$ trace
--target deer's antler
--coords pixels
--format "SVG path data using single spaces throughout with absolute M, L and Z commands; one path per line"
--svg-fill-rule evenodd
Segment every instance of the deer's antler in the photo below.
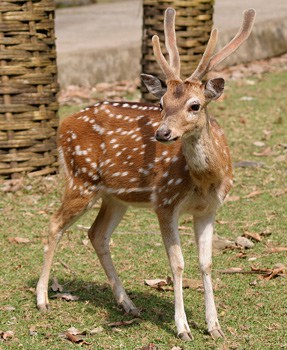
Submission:
M 186 80 L 189 81 L 197 79 L 201 80 L 209 71 L 210 71 L 217 65 L 239 48 L 239 47 L 249 36 L 251 32 L 254 23 L 255 15 L 255 9 L 250 9 L 243 12 L 243 22 L 238 32 L 232 40 L 223 48 L 217 53 L 211 57 L 216 45 L 217 37 L 217 31 L 215 30 L 212 31 L 207 47 L 199 64 L 197 68 L 191 76 Z
M 180 59 L 178 50 L 176 42 L 175 25 L 175 16 L 176 12 L 173 8 L 169 8 L 165 11 L 164 22 L 165 44 L 169 55 L 170 63 L 168 63 L 162 53 L 160 46 L 159 39 L 157 35 L 153 36 L 152 40 L 154 53 L 156 59 L 165 75 L 166 75 L 167 80 L 180 80 Z

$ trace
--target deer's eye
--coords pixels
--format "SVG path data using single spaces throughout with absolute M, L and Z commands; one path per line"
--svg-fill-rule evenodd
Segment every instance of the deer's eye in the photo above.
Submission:
M 200 104 L 198 103 L 194 103 L 192 104 L 188 107 L 188 111 L 191 112 L 191 111 L 195 112 L 200 110 Z

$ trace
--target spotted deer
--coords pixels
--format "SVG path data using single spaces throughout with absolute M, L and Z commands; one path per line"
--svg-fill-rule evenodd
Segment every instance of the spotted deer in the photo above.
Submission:
M 212 30 L 206 49 L 198 66 L 189 78 L 185 80 L 180 79 L 180 59 L 176 44 L 175 23 L 175 11 L 170 8 L 165 11 L 164 27 L 166 47 L 169 55 L 170 63 L 167 62 L 161 51 L 158 36 L 152 38 L 155 57 L 166 77 L 166 87 L 155 76 L 143 75 L 143 79 L 149 90 L 160 99 L 160 107 L 144 103 L 122 102 L 100 102 L 65 119 L 59 128 L 58 141 L 59 160 L 64 170 L 66 179 L 64 194 L 60 208 L 51 218 L 49 239 L 45 251 L 42 271 L 37 287 L 37 306 L 42 311 L 48 310 L 48 281 L 55 249 L 65 230 L 101 197 L 101 207 L 88 235 L 111 285 L 116 302 L 128 313 L 138 315 L 139 311 L 126 293 L 112 262 L 109 244 L 111 235 L 130 205 L 153 208 L 157 216 L 164 244 L 168 257 L 173 277 L 175 306 L 175 320 L 178 336 L 184 340 L 191 340 L 192 337 L 185 312 L 182 290 L 182 280 L 184 263 L 178 230 L 178 219 L 183 212 L 193 215 L 194 230 L 199 253 L 199 263 L 203 282 L 208 332 L 214 338 L 222 337 L 223 333 L 219 324 L 214 298 L 211 278 L 212 238 L 216 211 L 224 200 L 232 185 L 232 167 L 229 150 L 223 131 L 217 122 L 209 116 L 207 109 L 209 102 L 218 98 L 224 90 L 224 79 L 218 78 L 202 82 L 205 75 L 224 59 L 236 50 L 249 36 L 253 25 L 255 13 L 252 9 L 245 11 L 242 26 L 232 41 L 216 54 L 213 55 L 217 39 L 217 29 Z

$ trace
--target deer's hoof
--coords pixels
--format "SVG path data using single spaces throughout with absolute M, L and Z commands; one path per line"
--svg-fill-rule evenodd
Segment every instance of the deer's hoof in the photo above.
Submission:
M 136 308 L 131 308 L 133 309 L 130 309 L 126 312 L 129 314 L 133 316 L 137 316 L 136 317 L 140 316 L 140 309 Z
M 178 335 L 181 340 L 186 341 L 192 341 L 193 339 L 193 337 L 191 333 L 189 332 L 181 332 L 183 333 L 179 333 Z
M 214 329 L 210 331 L 209 332 L 210 336 L 215 340 L 219 338 L 225 338 L 223 331 L 219 328 L 220 329 Z
M 45 312 L 49 311 L 49 304 L 43 303 L 45 304 L 37 304 L 37 307 L 40 312 Z

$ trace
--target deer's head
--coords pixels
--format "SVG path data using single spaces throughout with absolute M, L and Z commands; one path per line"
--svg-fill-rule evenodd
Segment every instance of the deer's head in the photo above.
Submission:
M 166 60 L 161 51 L 159 39 L 156 35 L 152 38 L 154 54 L 156 59 L 165 75 L 166 79 L 165 83 L 152 75 L 142 74 L 142 79 L 150 92 L 160 99 L 160 103 L 162 111 L 162 121 L 155 135 L 157 140 L 161 142 L 172 142 L 179 138 L 199 134 L 206 124 L 206 107 L 210 101 L 218 99 L 224 91 L 224 78 L 219 78 L 212 79 L 204 82 L 202 80 L 206 74 L 210 71 L 218 64 L 234 52 L 249 36 L 254 22 L 255 12 L 253 9 L 246 10 L 243 15 L 243 22 L 241 27 L 233 39 L 221 50 L 217 53 L 213 55 L 217 41 L 218 33 L 217 29 L 212 30 L 206 49 L 198 66 L 191 76 L 185 80 L 180 79 L 180 59 L 178 49 L 176 44 L 175 23 L 175 10 L 169 7 L 165 12 L 164 24 L 165 42 L 169 58 L 169 64 Z

